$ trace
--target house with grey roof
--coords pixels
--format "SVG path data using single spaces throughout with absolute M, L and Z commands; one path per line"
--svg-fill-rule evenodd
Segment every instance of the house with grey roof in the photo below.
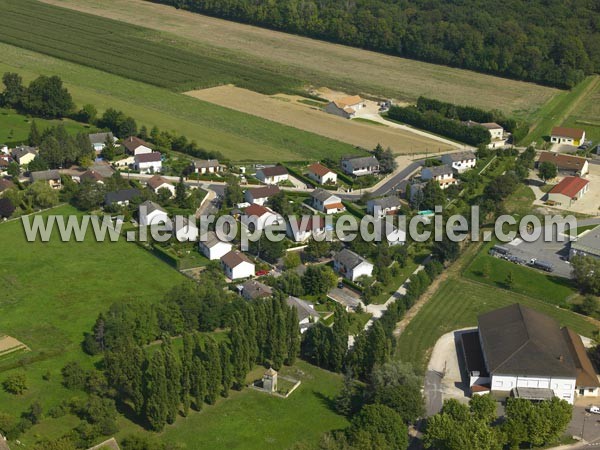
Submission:
M 318 321 L 320 317 L 319 313 L 315 309 L 314 304 L 293 296 L 288 296 L 286 300 L 287 305 L 291 307 L 296 309 L 300 328 L 300 332 L 303 333 L 309 328 L 314 325 Z
M 598 226 L 577 237 L 575 240 L 570 242 L 570 248 L 569 257 L 570 259 L 576 256 L 590 256 L 596 258 L 600 258 L 600 224 Z
M 32 183 L 38 181 L 46 182 L 52 189 L 59 189 L 62 187 L 60 171 L 56 170 L 45 170 L 43 171 L 36 171 L 30 173 L 30 180 Z
M 273 289 L 269 286 L 256 280 L 249 280 L 241 285 L 241 296 L 247 300 L 253 300 L 261 298 L 266 298 L 271 297 L 273 293 Z
M 28 146 L 21 145 L 11 150 L 11 156 L 20 166 L 24 166 L 28 164 L 34 160 L 38 153 L 36 148 Z
M 222 241 L 218 238 L 217 234 L 213 231 L 206 232 L 206 236 L 201 237 L 199 244 L 199 248 L 200 252 L 210 260 L 218 260 L 226 254 L 232 250 L 232 244 L 229 242 Z
M 88 135 L 89 140 L 92 147 L 96 153 L 100 153 L 106 147 L 106 143 L 112 141 L 114 145 L 118 140 L 113 134 L 112 132 L 103 132 L 99 133 L 92 133 Z
M 139 205 L 138 212 L 139 218 L 139 222 L 141 226 L 148 226 L 155 225 L 161 223 L 166 224 L 170 223 L 167 211 L 158 204 L 152 201 L 148 200 Z
M 326 190 L 318 188 L 314 190 L 311 194 L 313 208 L 321 212 L 328 214 L 334 214 L 340 212 L 345 211 L 345 207 L 342 203 L 342 199 L 339 197 Z
M 133 188 L 129 189 L 124 189 L 112 192 L 105 193 L 104 204 L 108 206 L 115 204 L 119 206 L 127 206 L 134 199 L 141 196 L 141 193 L 138 189 Z
M 334 258 L 334 270 L 346 278 L 354 282 L 363 275 L 372 276 L 374 266 L 364 258 L 351 250 L 345 249 L 337 253 Z
M 375 217 L 380 218 L 390 214 L 396 214 L 400 210 L 401 206 L 401 202 L 399 197 L 393 195 L 384 197 L 370 200 L 367 203 L 367 213 Z
M 191 167 L 193 172 L 201 175 L 213 173 L 218 173 L 223 172 L 224 166 L 220 164 L 218 160 L 214 159 L 210 159 L 208 160 L 197 160 L 191 163 Z
M 343 170 L 346 174 L 354 176 L 359 176 L 370 175 L 379 173 L 380 169 L 379 161 L 373 156 L 369 156 L 365 157 L 361 157 L 347 158 L 342 159 L 341 164 Z
M 440 166 L 424 167 L 421 172 L 421 179 L 425 181 L 433 180 L 437 182 L 443 190 L 450 186 L 457 184 L 458 182 L 454 177 L 454 171 L 451 165 L 442 165 Z
M 441 160 L 443 164 L 451 166 L 457 173 L 462 173 L 476 166 L 477 159 L 475 153 L 471 151 L 463 151 L 459 152 L 449 153 L 442 155 Z
M 266 184 L 277 184 L 289 180 L 289 174 L 287 170 L 284 166 L 280 165 L 274 166 L 261 168 L 257 170 L 255 175 L 257 179 Z

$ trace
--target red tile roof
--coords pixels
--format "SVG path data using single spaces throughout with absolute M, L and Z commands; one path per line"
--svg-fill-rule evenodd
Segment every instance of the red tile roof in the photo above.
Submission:
M 311 164 L 308 168 L 309 171 L 317 175 L 322 177 L 329 173 L 330 173 L 334 172 L 325 166 L 319 163 L 313 163 L 315 164 Z
M 267 208 L 263 206 L 254 203 L 248 207 L 244 209 L 244 213 L 248 216 L 255 216 L 260 217 L 264 215 L 264 214 L 271 213 L 271 211 Z
M 341 210 L 345 209 L 345 208 L 342 203 L 334 203 L 332 204 L 327 204 L 325 205 L 325 209 L 329 210 L 330 209 L 337 209 Z
M 554 127 L 551 132 L 551 136 L 567 137 L 576 140 L 582 139 L 584 134 L 584 130 L 580 129 L 571 128 L 563 127 Z
M 565 177 L 564 179 L 555 186 L 554 186 L 550 192 L 552 194 L 561 194 L 569 197 L 570 198 L 574 198 L 589 182 L 583 178 L 577 177 Z

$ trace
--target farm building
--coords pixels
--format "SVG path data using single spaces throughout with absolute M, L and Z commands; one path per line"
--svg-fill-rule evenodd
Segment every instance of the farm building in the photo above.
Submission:
M 280 193 L 281 192 L 278 186 L 272 185 L 270 186 L 264 186 L 256 188 L 249 189 L 245 191 L 244 196 L 245 200 L 249 203 L 254 203 L 262 206 L 267 202 L 269 198 Z
M 255 266 L 242 252 L 235 250 L 229 252 L 220 258 L 222 267 L 227 278 L 231 279 L 231 280 L 248 278 L 255 275 Z
M 589 171 L 589 162 L 584 158 L 561 153 L 557 153 L 545 151 L 540 154 L 537 163 L 538 167 L 542 162 L 550 162 L 556 165 L 558 171 L 563 174 L 568 175 L 585 176 Z
M 357 176 L 371 175 L 379 173 L 380 169 L 379 161 L 373 156 L 369 156 L 367 157 L 346 158 L 342 159 L 341 165 L 343 170 L 346 174 L 359 177 Z
M 315 189 L 311 194 L 312 200 L 312 204 L 315 209 L 321 212 L 328 214 L 334 214 L 340 212 L 345 211 L 345 208 L 340 197 L 334 195 L 327 191 L 323 189 Z
M 581 198 L 588 191 L 589 185 L 589 181 L 579 177 L 568 176 L 564 178 L 548 192 L 548 200 L 563 205 L 570 206 L 575 201 Z
M 344 249 L 337 253 L 334 258 L 334 268 L 339 274 L 352 281 L 356 281 L 362 275 L 371 276 L 373 272 L 374 266 L 364 258 L 357 254 L 347 249 Z
M 296 242 L 304 242 L 313 236 L 322 236 L 325 232 L 325 220 L 322 216 L 303 217 L 299 218 L 294 216 L 289 218 L 286 231 L 288 237 Z
M 337 174 L 330 169 L 323 165 L 319 163 L 313 163 L 308 168 L 307 176 L 311 179 L 317 183 L 322 185 L 327 184 L 337 184 Z
M 162 156 L 160 152 L 151 152 L 147 153 L 138 154 L 134 156 L 134 165 L 136 170 L 143 174 L 148 173 L 154 173 L 162 171 Z
M 571 241 L 570 248 L 569 258 L 576 256 L 589 256 L 597 258 L 600 258 L 600 225 L 577 237 L 575 241 Z
M 475 153 L 468 151 L 459 152 L 444 154 L 441 158 L 442 163 L 446 165 L 450 165 L 457 173 L 462 173 L 476 166 L 477 159 Z
M 148 187 L 157 195 L 161 189 L 166 189 L 171 193 L 171 197 L 175 195 L 175 186 L 163 177 L 159 175 L 155 175 L 150 178 L 147 182 Z
M 168 222 L 169 218 L 166 210 L 165 210 L 158 204 L 152 201 L 147 200 L 139 205 L 138 214 L 139 212 L 139 222 L 141 226 L 150 226 Z
M 509 306 L 480 315 L 478 319 L 478 330 L 461 334 L 461 340 L 471 389 L 475 393 L 493 392 L 502 395 L 522 396 L 534 400 L 546 399 L 550 394 L 573 404 L 576 396 L 597 396 L 600 388 L 600 382 L 579 336 L 567 328 L 561 328 L 553 318 L 515 303 Z
M 258 169 L 255 175 L 257 179 L 266 184 L 276 184 L 289 180 L 289 175 L 287 170 L 284 166 L 278 165 L 277 166 L 267 167 Z
M 402 205 L 399 198 L 395 196 L 388 196 L 386 197 L 370 200 L 367 203 L 367 213 L 376 217 L 377 218 L 382 218 L 387 215 L 392 214 L 396 214 L 400 209 Z
M 217 235 L 214 231 L 209 231 L 205 239 L 201 240 L 199 243 L 199 248 L 200 252 L 210 260 L 218 260 L 226 254 L 232 251 L 232 244 L 228 242 L 221 241 Z
M 112 141 L 114 145 L 118 140 L 113 134 L 112 132 L 105 132 L 103 133 L 93 133 L 88 135 L 89 140 L 91 145 L 93 149 L 96 153 L 100 153 L 106 146 L 106 142 Z
M 356 95 L 347 97 L 334 101 L 329 102 L 324 108 L 325 112 L 349 119 L 355 117 L 357 111 L 358 111 L 365 107 L 363 99 L 360 96 Z
M 135 136 L 130 136 L 122 141 L 122 145 L 124 146 L 126 150 L 129 154 L 134 156 L 143 154 L 152 153 L 153 149 L 152 145 L 141 139 Z
M 454 177 L 454 171 L 450 165 L 441 165 L 443 166 L 426 167 L 422 169 L 421 174 L 421 178 L 426 181 L 433 180 L 437 182 L 443 190 L 448 187 L 459 183 Z
M 551 143 L 566 144 L 576 146 L 583 144 L 585 140 L 585 130 L 581 129 L 570 128 L 564 127 L 554 127 L 551 132 Z
M 38 181 L 42 181 L 46 183 L 53 189 L 61 189 L 62 185 L 60 172 L 57 170 L 45 170 L 43 171 L 36 171 L 30 173 L 30 180 L 32 183 Z

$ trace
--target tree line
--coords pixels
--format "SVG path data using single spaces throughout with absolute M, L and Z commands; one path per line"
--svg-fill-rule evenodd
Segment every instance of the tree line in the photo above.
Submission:
M 600 30 L 597 25 L 600 12 L 593 2 L 579 0 L 569 3 L 538 0 L 524 2 L 519 0 L 497 1 L 473 0 L 449 3 L 442 0 L 405 2 L 391 2 L 383 0 L 359 0 L 349 3 L 332 0 L 277 0 L 270 2 L 257 2 L 250 0 L 151 0 L 191 11 L 348 45 L 451 66 L 464 68 L 557 87 L 571 88 L 589 74 L 600 70 L 600 54 L 596 50 L 596 44 L 600 39 Z

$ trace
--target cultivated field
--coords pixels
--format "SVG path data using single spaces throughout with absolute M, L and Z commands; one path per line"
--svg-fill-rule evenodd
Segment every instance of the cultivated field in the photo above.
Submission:
M 535 111 L 559 91 L 554 89 L 462 70 L 400 58 L 283 33 L 208 17 L 141 0 L 105 0 L 100 3 L 94 0 L 43 0 L 46 2 L 170 33 L 190 40 L 187 49 L 214 47 L 237 52 L 240 59 L 255 59 L 257 66 L 263 68 L 272 67 L 280 73 L 294 78 L 303 80 L 315 86 L 327 86 L 347 91 L 392 97 L 401 100 L 413 100 L 420 95 L 437 98 L 441 100 L 482 107 L 488 109 L 495 108 L 525 116 Z
M 296 101 L 300 98 L 293 96 L 269 96 L 229 85 L 187 92 L 189 96 L 296 128 L 320 135 L 366 149 L 374 148 L 374 144 L 379 143 L 385 148 L 389 147 L 396 153 L 404 154 L 411 153 L 438 152 L 454 149 L 452 147 L 413 133 L 390 127 L 347 119 L 326 113 L 318 108 Z

